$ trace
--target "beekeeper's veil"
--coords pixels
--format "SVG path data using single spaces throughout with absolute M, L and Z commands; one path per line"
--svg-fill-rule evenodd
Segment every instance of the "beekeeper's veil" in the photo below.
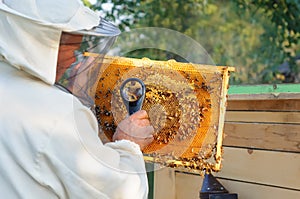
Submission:
M 90 106 L 93 104 L 93 94 L 90 89 L 97 79 L 98 72 L 100 68 L 102 58 L 114 41 L 116 36 L 120 33 L 119 29 L 103 19 L 95 12 L 84 6 L 80 0 L 0 0 L 0 55 L 1 59 L 9 63 L 15 67 L 37 77 L 51 85 L 58 84 L 69 90 L 82 101 L 85 105 Z M 56 71 L 58 75 L 56 78 Z

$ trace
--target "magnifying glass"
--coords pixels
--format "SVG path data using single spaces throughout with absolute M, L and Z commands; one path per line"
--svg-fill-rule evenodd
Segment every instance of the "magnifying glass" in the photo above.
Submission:
M 145 85 L 141 79 L 137 78 L 127 78 L 122 84 L 120 88 L 120 90 L 121 96 L 129 114 L 130 115 L 140 110 L 141 110 L 145 96 L 145 89 L 146 91 Z

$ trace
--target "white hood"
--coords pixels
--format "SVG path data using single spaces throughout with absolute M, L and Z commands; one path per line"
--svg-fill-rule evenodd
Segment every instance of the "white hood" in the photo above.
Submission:
M 99 24 L 100 19 L 98 14 L 84 6 L 80 0 L 0 0 L 0 57 L 13 66 L 37 77 L 49 84 L 54 84 L 56 75 L 56 70 L 58 50 L 60 38 L 62 31 L 69 32 L 80 30 L 91 29 Z

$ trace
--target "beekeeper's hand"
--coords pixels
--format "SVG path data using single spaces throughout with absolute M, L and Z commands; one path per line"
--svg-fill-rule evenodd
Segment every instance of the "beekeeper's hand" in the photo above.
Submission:
M 141 149 L 142 150 L 153 141 L 153 136 L 154 130 L 153 126 L 150 125 L 150 123 L 147 112 L 143 110 L 140 110 L 126 118 L 122 121 L 119 124 L 113 136 L 113 141 L 117 140 L 121 140 L 124 139 L 132 141 L 139 145 Z

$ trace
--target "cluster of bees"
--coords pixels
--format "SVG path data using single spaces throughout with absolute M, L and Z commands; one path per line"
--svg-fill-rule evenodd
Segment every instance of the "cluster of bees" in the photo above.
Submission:
M 161 154 L 159 153 L 153 153 L 145 157 L 144 157 L 146 161 L 150 162 L 154 162 L 158 164 L 160 165 L 158 166 L 164 167 L 162 166 L 173 168 L 182 168 L 185 170 L 191 171 L 197 173 L 201 175 L 203 175 L 206 173 L 210 173 L 214 171 L 218 171 L 215 167 L 215 162 L 219 162 L 220 160 L 216 158 L 214 154 L 216 149 L 216 144 L 209 144 L 205 146 L 204 146 L 200 153 L 196 154 L 192 157 L 178 157 L 174 156 L 174 153 Z

